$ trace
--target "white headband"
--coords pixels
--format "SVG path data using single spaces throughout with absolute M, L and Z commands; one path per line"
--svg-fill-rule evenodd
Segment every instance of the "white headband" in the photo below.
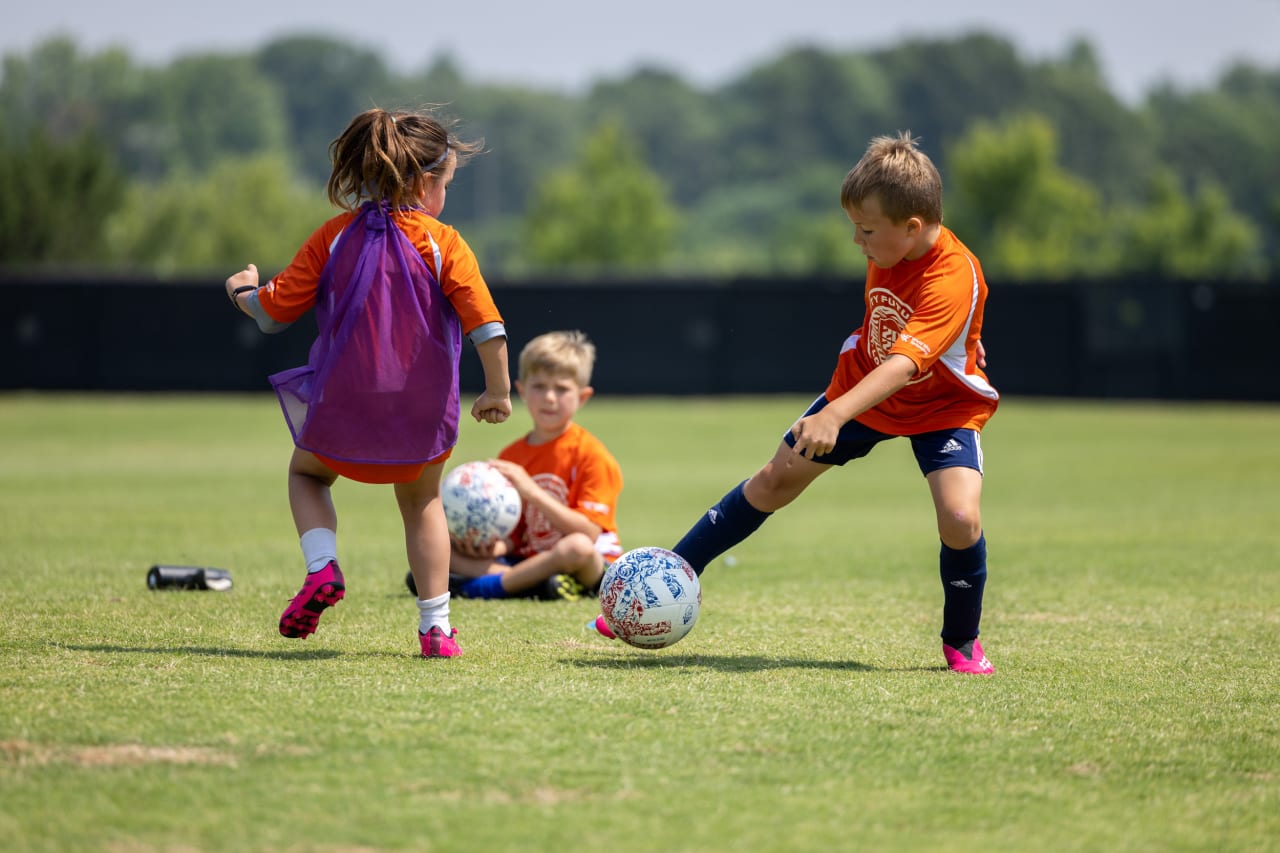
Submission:
M 429 173 L 443 163 L 450 153 L 450 148 L 447 142 L 446 143 L 443 153 L 423 169 L 423 173 Z

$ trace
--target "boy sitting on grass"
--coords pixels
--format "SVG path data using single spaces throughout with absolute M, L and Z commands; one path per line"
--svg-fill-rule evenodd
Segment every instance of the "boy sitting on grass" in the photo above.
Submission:
M 515 387 L 528 409 L 534 426 L 528 434 L 504 448 L 492 463 L 512 482 L 523 502 L 523 517 L 513 534 L 487 551 L 476 551 L 454 540 L 450 568 L 452 585 L 462 597 L 490 599 L 541 594 L 550 586 L 558 597 L 573 600 L 596 591 L 606 567 L 622 553 L 616 522 L 616 506 L 623 484 L 620 466 L 603 443 L 574 420 L 575 414 L 595 392 L 590 384 L 596 348 L 581 331 L 555 331 L 535 337 L 521 350 Z

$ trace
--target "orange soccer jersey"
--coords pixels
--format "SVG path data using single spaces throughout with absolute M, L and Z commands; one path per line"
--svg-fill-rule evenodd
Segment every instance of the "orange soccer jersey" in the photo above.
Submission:
M 862 327 L 845 341 L 825 397 L 830 401 L 840 397 L 891 354 L 900 354 L 914 361 L 918 371 L 908 385 L 855 419 L 862 424 L 885 434 L 910 435 L 955 427 L 980 430 L 997 408 L 999 396 L 976 363 L 987 289 L 977 258 L 944 226 L 937 241 L 924 256 L 883 269 L 869 262 L 865 290 L 865 315 Z
M 532 445 L 523 437 L 501 451 L 499 458 L 520 464 L 538 485 L 572 509 L 582 514 L 601 527 L 602 531 L 595 548 L 608 562 L 616 559 L 622 552 L 617 530 L 616 515 L 617 502 L 623 486 L 621 468 L 604 444 L 579 424 L 573 423 L 562 435 L 547 443 Z M 526 506 L 522 520 L 514 534 L 516 555 L 525 558 L 550 549 L 561 536 L 535 507 Z
M 393 212 L 393 219 L 423 257 L 460 320 L 463 333 L 467 334 L 487 323 L 503 321 L 483 277 L 473 252 L 458 232 L 418 209 L 402 209 Z M 315 305 L 321 275 L 341 232 L 355 216 L 355 212 L 344 212 L 323 223 L 305 242 L 286 269 L 256 292 L 260 306 L 270 318 L 282 324 L 294 323 Z M 425 464 L 379 464 L 357 463 L 318 457 L 329 468 L 350 479 L 368 483 L 412 482 L 421 475 Z M 447 451 L 427 465 L 443 462 L 450 455 Z

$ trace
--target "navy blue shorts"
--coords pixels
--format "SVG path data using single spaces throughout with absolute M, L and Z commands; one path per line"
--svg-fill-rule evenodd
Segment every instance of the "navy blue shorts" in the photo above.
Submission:
M 947 467 L 967 467 L 983 473 L 983 460 L 979 431 L 968 428 L 954 428 L 908 436 L 919 468 L 924 475 Z M 829 453 L 814 457 L 812 461 L 829 465 L 843 465 L 849 461 L 866 456 L 881 441 L 901 437 L 873 430 L 854 419 L 848 422 L 840 429 L 835 446 Z M 820 411 L 829 403 L 824 396 L 819 396 L 803 415 L 808 416 Z M 782 438 L 789 446 L 794 448 L 796 440 L 789 429 Z

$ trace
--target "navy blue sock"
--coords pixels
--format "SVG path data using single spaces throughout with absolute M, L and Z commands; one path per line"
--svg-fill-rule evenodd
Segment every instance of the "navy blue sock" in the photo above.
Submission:
M 483 575 L 465 582 L 460 588 L 460 592 L 463 597 L 485 599 L 496 599 L 508 597 L 501 584 L 502 574 L 496 573 Z
M 744 492 L 745 480 L 726 494 L 715 506 L 711 507 L 672 549 L 686 559 L 699 576 L 713 559 L 751 535 L 772 514 L 758 510 L 747 501 Z
M 987 571 L 986 563 L 987 555 L 985 536 L 981 534 L 979 540 L 969 548 L 957 550 L 942 544 L 940 554 L 940 574 L 944 592 L 943 625 L 941 635 L 946 644 L 956 649 L 978 636 Z

